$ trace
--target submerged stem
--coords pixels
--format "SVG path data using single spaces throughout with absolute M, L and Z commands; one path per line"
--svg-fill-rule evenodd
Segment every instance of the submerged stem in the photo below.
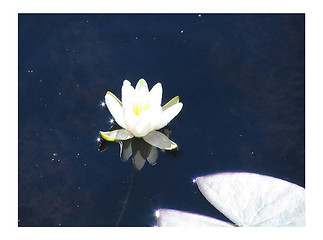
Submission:
M 127 206 L 130 194 L 133 186 L 135 174 L 136 174 L 136 170 L 137 169 L 133 168 L 133 171 L 131 179 L 129 186 L 129 188 L 128 192 L 124 201 L 123 207 L 120 214 L 118 219 L 117 220 L 115 224 L 115 226 L 119 226 L 122 219 L 125 213 Z

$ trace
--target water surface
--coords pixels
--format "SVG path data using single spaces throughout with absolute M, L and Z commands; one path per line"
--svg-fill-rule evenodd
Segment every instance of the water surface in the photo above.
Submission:
M 206 201 L 192 180 L 197 176 L 226 171 L 249 171 L 279 177 L 305 187 L 304 100 L 305 49 L 304 44 L 305 33 L 304 14 L 280 15 L 227 15 L 223 14 L 151 15 L 124 15 L 120 14 L 98 15 L 51 15 L 19 14 L 19 80 L 18 84 L 19 104 L 19 208 L 18 226 L 151 226 L 155 225 L 154 210 L 160 208 L 173 208 L 226 219 Z M 156 166 L 146 163 L 141 171 L 135 171 L 130 160 L 124 163 L 119 158 L 119 144 L 112 144 L 105 152 L 99 152 L 97 139 L 99 130 L 109 130 L 111 115 L 101 104 L 108 89 L 119 97 L 123 80 L 128 79 L 134 85 L 140 78 L 144 78 L 151 88 L 157 81 L 163 84 L 163 104 L 178 94 L 184 105 L 182 112 L 168 125 L 172 132 L 171 139 L 179 145 L 178 153 L 160 152 Z

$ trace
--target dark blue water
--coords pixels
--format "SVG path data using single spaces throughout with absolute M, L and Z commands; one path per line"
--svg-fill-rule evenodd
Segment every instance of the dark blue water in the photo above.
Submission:
M 305 186 L 304 100 L 305 70 L 305 36 L 304 15 L 197 15 L 37 15 L 19 14 L 19 179 L 18 226 L 129 226 L 151 226 L 155 225 L 154 210 L 160 208 L 173 208 L 225 219 L 222 215 L 207 202 L 192 181 L 195 177 L 223 171 L 249 171 L 278 177 Z M 103 152 L 98 151 L 99 144 L 96 140 L 100 130 L 107 131 L 110 127 L 110 112 L 100 106 L 108 89 L 119 97 L 123 79 L 129 79 L 134 86 L 140 78 L 144 78 L 150 87 L 160 81 L 164 87 L 163 104 L 178 94 L 184 105 L 182 112 L 168 125 L 172 132 L 171 139 L 179 145 L 179 153 L 160 152 L 156 166 L 152 166 L 147 162 L 141 171 L 134 170 L 131 160 L 122 163 L 119 156 L 119 144 L 113 144 Z

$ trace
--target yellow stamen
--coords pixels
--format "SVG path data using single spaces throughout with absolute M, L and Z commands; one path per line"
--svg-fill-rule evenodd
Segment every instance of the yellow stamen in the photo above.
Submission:
M 140 103 L 132 103 L 133 105 L 133 110 L 136 115 L 139 115 L 144 111 L 150 108 L 150 107 L 149 103 L 145 103 L 145 105 L 142 100 Z

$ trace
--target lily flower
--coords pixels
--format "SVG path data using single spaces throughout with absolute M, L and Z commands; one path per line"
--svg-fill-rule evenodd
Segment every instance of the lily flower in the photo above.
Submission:
M 161 83 L 155 84 L 153 88 L 149 91 L 147 83 L 144 79 L 140 79 L 134 88 L 128 80 L 124 80 L 121 92 L 122 94 L 121 102 L 112 92 L 108 91 L 105 96 L 105 102 L 110 112 L 117 123 L 122 129 L 105 132 L 100 131 L 101 137 L 108 141 L 121 141 L 130 139 L 134 137 L 141 138 L 148 143 L 161 149 L 170 150 L 177 148 L 177 144 L 172 141 L 165 135 L 157 130 L 158 130 L 166 126 L 182 109 L 183 105 L 179 100 L 178 96 L 175 97 L 163 106 L 161 106 L 162 96 L 162 87 Z

